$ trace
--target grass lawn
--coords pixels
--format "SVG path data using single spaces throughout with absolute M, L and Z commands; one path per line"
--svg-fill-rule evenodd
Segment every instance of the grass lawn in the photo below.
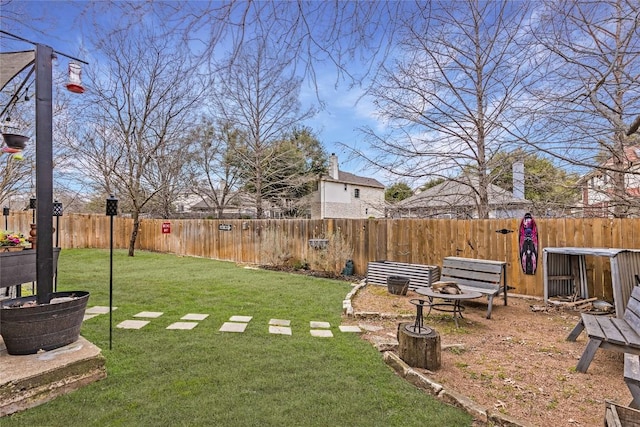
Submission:
M 137 251 L 134 258 L 127 257 L 125 251 L 115 251 L 113 268 L 114 306 L 119 308 L 113 312 L 113 349 L 109 351 L 109 316 L 104 314 L 84 322 L 81 334 L 102 349 L 107 361 L 107 378 L 33 409 L 0 419 L 0 426 L 399 426 L 470 426 L 472 420 L 466 413 L 440 403 L 400 378 L 383 362 L 381 354 L 356 334 L 340 332 L 342 300 L 350 289 L 349 283 L 285 273 L 240 268 L 232 263 Z M 58 290 L 85 290 L 91 293 L 88 306 L 109 305 L 109 252 L 102 250 L 62 250 L 60 258 Z M 140 330 L 117 329 L 116 325 L 142 311 L 157 311 L 165 313 Z M 210 314 L 192 330 L 165 330 L 167 326 L 188 313 Z M 233 315 L 254 316 L 244 333 L 224 333 L 217 330 Z M 292 336 L 268 334 L 268 321 L 273 318 L 291 320 Z M 309 321 L 330 322 L 334 338 L 314 338 L 309 333 Z

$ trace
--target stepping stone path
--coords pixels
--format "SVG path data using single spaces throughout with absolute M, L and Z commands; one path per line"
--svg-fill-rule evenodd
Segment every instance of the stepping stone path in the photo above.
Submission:
M 101 314 L 107 314 L 109 311 L 109 307 L 105 306 L 95 306 L 85 310 L 85 315 L 84 313 L 83 321 L 85 321 L 95 317 Z M 112 311 L 117 309 L 117 307 L 113 307 Z
M 315 337 L 328 338 L 332 338 L 333 336 L 332 332 L 329 329 L 331 325 L 327 322 L 315 321 L 310 321 L 310 334 Z
M 140 329 L 150 323 L 149 321 L 135 320 L 126 320 L 116 325 L 117 328 L 126 329 Z
M 190 330 L 196 327 L 200 321 L 205 320 L 210 314 L 188 313 L 180 318 L 181 322 L 174 322 L 165 328 L 169 330 Z M 243 333 L 246 329 L 249 323 L 254 318 L 251 316 L 235 315 L 230 317 L 228 321 L 223 323 L 219 330 L 221 332 Z M 292 336 L 291 321 L 286 319 L 270 319 L 268 323 L 268 330 L 270 334 Z M 310 321 L 309 325 L 310 329 L 310 333 L 313 337 L 326 338 L 330 338 L 334 336 L 331 330 L 331 326 L 329 322 L 319 321 Z M 117 328 L 126 329 L 140 329 L 150 323 L 150 320 L 126 320 L 116 325 Z M 96 316 L 109 313 L 109 307 L 99 306 L 94 306 L 85 311 L 84 320 L 88 320 Z M 164 313 L 162 312 L 144 311 L 133 315 L 134 318 L 155 319 L 160 318 Z M 362 332 L 361 327 L 353 325 L 340 325 L 339 330 L 344 333 L 358 333 Z M 114 311 L 118 307 L 113 307 Z
M 269 322 L 269 333 L 274 334 L 285 335 L 292 336 L 292 331 L 290 325 L 290 320 L 276 319 L 271 319 Z
M 246 328 L 248 323 L 252 320 L 252 316 L 231 316 L 229 322 L 225 322 L 219 330 L 219 331 L 224 332 L 233 332 L 240 333 L 244 332 Z
M 146 312 L 141 312 L 137 314 L 134 315 L 134 317 L 151 318 L 157 318 L 161 316 L 165 313 L 159 312 L 148 312 L 144 311 Z

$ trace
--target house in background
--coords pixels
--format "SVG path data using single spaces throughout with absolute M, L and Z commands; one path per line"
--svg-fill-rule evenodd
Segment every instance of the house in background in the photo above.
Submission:
M 389 215 L 394 218 L 440 218 L 463 219 L 478 218 L 477 201 L 478 197 L 475 190 L 478 186 L 475 178 L 462 178 L 455 180 L 447 180 L 426 190 L 414 195 L 395 204 L 389 208 Z M 514 218 L 521 217 L 531 209 L 532 203 L 524 198 L 524 167 L 522 163 L 514 163 L 513 168 L 513 193 L 491 183 L 488 188 L 489 218 Z
M 328 175 L 319 176 L 317 191 L 312 194 L 311 209 L 311 219 L 335 218 L 356 218 L 385 217 L 385 202 L 384 198 L 385 186 L 375 179 L 359 176 L 339 170 L 337 156 L 332 152 L 329 161 L 329 168 Z
M 477 198 L 473 182 L 465 183 L 453 180 L 448 180 L 420 193 L 399 202 L 389 208 L 391 218 L 440 218 L 465 219 L 478 218 L 477 205 Z M 489 211 L 489 218 L 513 218 L 522 217 L 531 207 L 532 203 L 526 199 L 514 198 L 512 193 L 491 183 L 488 189 Z
M 581 204 L 582 213 L 584 217 L 607 217 L 612 216 L 613 208 L 612 203 L 612 198 L 613 188 L 611 178 L 607 173 L 607 169 L 614 168 L 613 159 L 611 158 L 601 164 L 601 168 L 583 176 L 578 183 L 581 188 L 582 197 Z M 640 146 L 630 146 L 625 148 L 624 153 L 625 183 L 626 193 L 624 202 L 628 207 L 627 211 L 629 216 L 640 216 Z
M 252 219 L 256 217 L 255 199 L 249 194 L 242 192 L 233 192 L 229 196 L 222 215 L 220 218 L 214 201 L 206 197 L 195 194 L 181 194 L 174 203 L 176 218 L 191 218 L 242 219 Z M 263 212 L 264 218 L 281 218 L 282 214 L 281 209 L 271 204 L 265 207 Z

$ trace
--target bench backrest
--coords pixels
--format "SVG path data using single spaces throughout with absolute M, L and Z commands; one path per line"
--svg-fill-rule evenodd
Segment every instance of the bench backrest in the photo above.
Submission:
M 623 319 L 640 335 L 640 286 L 634 286 L 626 308 L 624 314 Z
M 443 260 L 440 281 L 454 281 L 459 284 L 479 288 L 496 291 L 500 289 L 503 271 L 505 262 L 498 261 L 456 257 L 445 257 Z

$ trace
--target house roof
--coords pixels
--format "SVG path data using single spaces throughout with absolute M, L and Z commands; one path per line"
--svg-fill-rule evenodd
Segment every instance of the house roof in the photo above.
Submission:
M 452 180 L 448 180 L 424 191 L 401 201 L 393 207 L 406 209 L 417 208 L 429 208 L 459 206 L 476 206 L 476 195 L 475 191 L 477 180 L 472 179 L 469 184 L 463 182 Z M 512 193 L 496 185 L 490 184 L 488 188 L 489 205 L 528 205 L 532 203 L 527 200 L 514 198 Z
M 632 146 L 628 146 L 624 148 L 624 154 L 623 163 L 625 167 L 629 167 L 636 166 L 640 163 L 640 146 L 636 145 Z M 596 169 L 587 173 L 581 177 L 577 184 L 579 185 L 583 185 L 592 177 L 601 175 L 602 171 Z M 607 168 L 611 168 L 614 166 L 614 162 L 613 157 L 609 157 L 605 162 L 601 163 L 601 167 Z
M 631 163 L 635 163 L 640 161 L 640 146 L 628 146 L 624 148 L 624 158 L 623 160 L 625 165 L 629 165 Z M 605 166 L 613 166 L 613 156 L 604 163 Z
M 338 179 L 335 179 L 328 175 L 323 175 L 320 180 L 331 182 L 337 182 L 371 187 L 384 189 L 386 187 L 375 179 L 371 178 L 358 176 L 347 172 L 339 171 L 338 174 Z

